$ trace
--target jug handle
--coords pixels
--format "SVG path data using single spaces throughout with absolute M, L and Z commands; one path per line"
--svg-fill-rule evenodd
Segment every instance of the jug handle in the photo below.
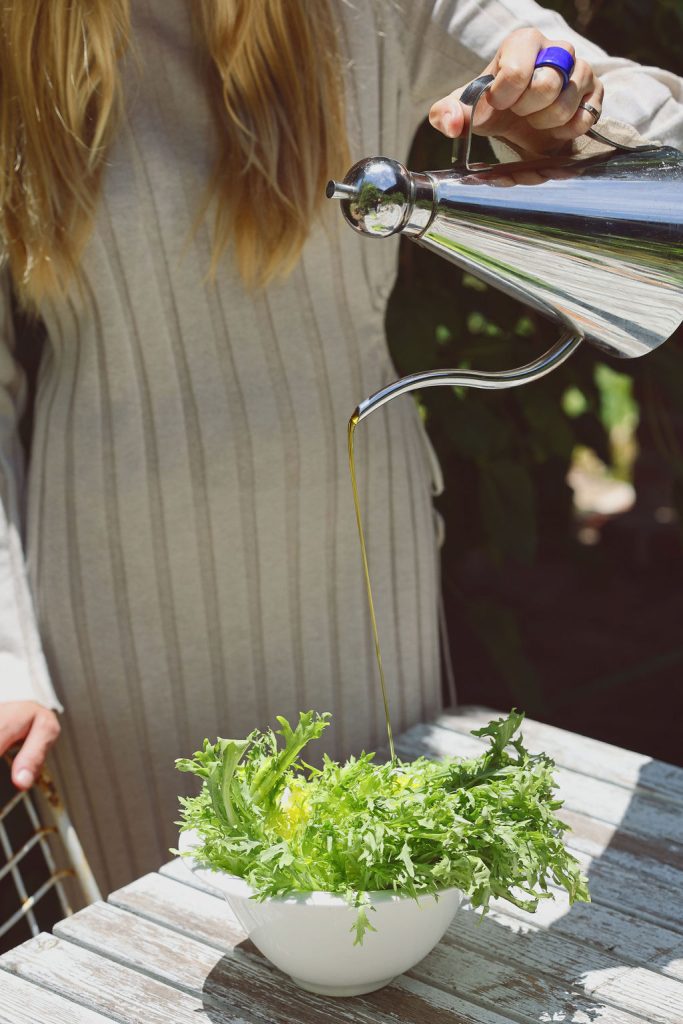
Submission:
M 460 169 L 468 172 L 474 170 L 469 161 L 471 148 L 475 110 L 480 99 L 490 87 L 494 80 L 495 75 L 482 75 L 470 82 L 460 96 L 460 102 L 472 107 L 469 126 L 465 135 L 454 139 L 451 159 L 451 163 Z
M 470 165 L 470 158 L 475 110 L 480 99 L 490 87 L 496 77 L 492 75 L 483 75 L 473 80 L 465 89 L 460 97 L 460 102 L 472 108 L 468 130 L 464 136 L 454 139 L 451 163 L 461 170 L 469 172 L 476 169 L 476 165 Z M 661 146 L 651 143 L 633 146 L 617 142 L 609 138 L 593 127 L 586 134 L 589 138 L 609 146 L 620 152 L 649 152 L 659 150 Z

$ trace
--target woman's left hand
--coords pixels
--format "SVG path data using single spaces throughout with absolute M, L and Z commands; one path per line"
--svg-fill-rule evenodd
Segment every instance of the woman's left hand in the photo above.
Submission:
M 481 74 L 494 74 L 495 80 L 477 104 L 473 131 L 477 134 L 507 139 L 525 152 L 542 155 L 559 151 L 572 140 L 586 133 L 595 124 L 591 112 L 579 108 L 581 103 L 588 103 L 600 112 L 605 89 L 587 62 L 577 58 L 568 86 L 563 89 L 563 78 L 554 68 L 534 68 L 539 51 L 548 46 L 560 46 L 575 55 L 574 46 L 569 42 L 546 39 L 537 29 L 525 28 L 511 33 L 503 42 L 494 58 Z M 457 138 L 468 128 L 471 108 L 459 103 L 462 87 L 435 103 L 429 113 L 430 123 L 448 137 Z

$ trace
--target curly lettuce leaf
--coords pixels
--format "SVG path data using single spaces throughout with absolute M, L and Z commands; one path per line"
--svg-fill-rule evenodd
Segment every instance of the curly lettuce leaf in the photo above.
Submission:
M 285 719 L 278 719 L 284 747 L 272 731 L 254 732 L 244 741 L 222 740 L 177 763 L 180 770 L 195 772 L 204 784 L 197 797 L 181 799 L 182 827 L 195 829 L 202 843 L 195 855 L 211 866 L 244 877 L 260 898 L 316 890 L 336 892 L 358 908 L 354 940 L 360 942 L 371 925 L 366 913 L 368 891 L 390 890 L 416 898 L 451 886 L 461 889 L 484 914 L 492 898 L 501 897 L 530 912 L 550 896 L 550 883 L 566 890 L 571 901 L 589 899 L 586 880 L 564 842 L 565 824 L 555 816 L 562 804 L 555 796 L 554 762 L 544 754 L 529 754 L 518 734 L 524 716 L 516 712 L 489 724 L 475 733 L 490 742 L 480 757 L 375 764 L 373 753 L 352 757 L 342 764 L 325 757 L 320 770 L 306 765 L 299 756 L 307 743 L 321 735 L 331 716 L 305 712 L 293 730 Z

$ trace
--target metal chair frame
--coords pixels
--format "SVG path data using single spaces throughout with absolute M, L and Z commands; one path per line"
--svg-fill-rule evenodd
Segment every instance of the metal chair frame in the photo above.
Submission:
M 30 791 L 15 793 L 0 811 L 0 846 L 7 860 L 0 870 L 0 883 L 10 874 L 20 903 L 18 910 L 0 924 L 0 938 L 25 917 L 33 936 L 41 931 L 34 912 L 35 906 L 51 889 L 55 889 L 64 916 L 70 916 L 73 912 L 64 883 L 66 879 L 73 878 L 79 885 L 84 901 L 88 903 L 101 899 L 101 894 L 65 805 L 51 776 L 44 768 L 35 785 L 42 794 L 52 820 L 51 824 L 42 824 Z M 30 895 L 21 873 L 21 862 L 36 845 L 40 845 L 49 877 Z M 22 804 L 33 829 L 33 833 L 17 851 L 13 849 L 6 823 L 8 816 Z M 53 836 L 58 836 L 70 866 L 61 868 L 57 866 L 49 840 Z M 8 753 L 5 758 L 10 767 L 13 759 Z

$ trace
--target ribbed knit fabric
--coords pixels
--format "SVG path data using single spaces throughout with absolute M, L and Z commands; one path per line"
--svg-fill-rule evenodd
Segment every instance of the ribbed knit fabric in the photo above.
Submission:
M 133 0 L 135 57 L 125 64 L 127 120 L 109 156 L 95 230 L 85 255 L 83 295 L 44 306 L 48 343 L 40 372 L 28 489 L 25 545 L 33 615 L 18 543 L 21 485 L 12 409 L 22 398 L 10 355 L 12 332 L 5 303 L 5 346 L 0 353 L 4 516 L 8 519 L 0 545 L 2 699 L 34 698 L 57 707 L 50 679 L 64 707 L 63 734 L 55 752 L 58 775 L 86 851 L 105 892 L 159 865 L 176 839 L 177 796 L 189 783 L 174 771 L 173 758 L 193 752 L 206 736 L 237 736 L 308 708 L 333 711 L 333 725 L 322 748 L 340 757 L 384 742 L 382 717 L 347 466 L 346 423 L 357 402 L 395 377 L 384 338 L 385 305 L 395 276 L 397 240 L 373 243 L 350 232 L 333 204 L 312 231 L 300 265 L 285 283 L 248 295 L 227 257 L 214 287 L 205 283 L 211 244 L 206 225 L 193 237 L 192 224 L 212 166 L 214 131 L 183 0 Z M 407 397 L 371 417 L 357 432 L 359 480 L 395 731 L 434 715 L 441 705 L 437 624 L 438 554 L 431 498 L 440 478 L 413 402 Z M 557 18 L 529 3 L 394 3 L 338 3 L 348 57 L 348 116 L 353 158 L 378 152 L 405 159 L 413 131 L 432 100 L 481 71 L 503 37 L 525 17 L 558 31 Z M 652 77 L 651 88 L 673 92 Z

